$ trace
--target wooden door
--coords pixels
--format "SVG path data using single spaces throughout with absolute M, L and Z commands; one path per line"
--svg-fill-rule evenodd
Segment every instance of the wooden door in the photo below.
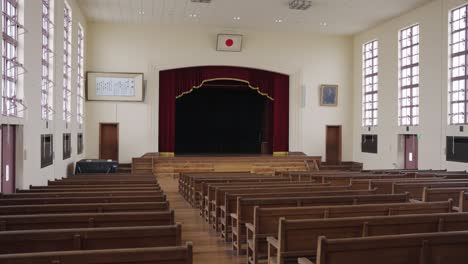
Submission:
M 418 143 L 417 136 L 415 135 L 405 135 L 405 169 L 411 169 L 413 170 L 418 169 Z
M 1 139 L 2 147 L 1 152 L 2 156 L 1 167 L 1 179 L 2 185 L 1 192 L 5 194 L 6 193 L 15 193 L 15 178 L 16 170 L 15 166 L 16 162 L 16 126 L 10 125 L 1 125 Z
M 341 145 L 342 143 L 341 126 L 327 126 L 326 131 L 326 163 L 329 164 L 339 164 L 341 161 L 341 150 L 342 146 Z
M 118 124 L 114 123 L 100 123 L 100 132 L 99 159 L 103 159 L 107 160 L 110 159 L 116 161 L 118 161 L 119 152 L 118 151 L 119 147 Z

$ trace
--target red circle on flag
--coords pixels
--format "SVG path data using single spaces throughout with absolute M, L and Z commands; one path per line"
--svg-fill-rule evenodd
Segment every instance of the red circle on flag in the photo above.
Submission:
M 233 46 L 234 42 L 232 39 L 228 39 L 225 41 L 225 45 L 229 47 Z

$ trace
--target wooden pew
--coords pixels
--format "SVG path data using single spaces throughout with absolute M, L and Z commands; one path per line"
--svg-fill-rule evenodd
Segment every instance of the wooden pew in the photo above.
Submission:
M 156 181 L 148 180 L 110 180 L 112 179 L 106 180 L 107 179 L 99 180 L 101 179 L 96 180 L 88 179 L 90 180 L 84 179 L 86 180 L 64 180 L 48 181 L 48 186 L 55 185 L 97 185 L 95 184 L 102 185 L 110 184 L 114 185 L 118 184 L 122 185 L 131 184 L 144 184 L 153 183 Z
M 464 187 L 442 188 L 436 188 L 424 187 L 423 189 L 422 200 L 424 202 L 441 201 L 445 201 L 451 199 L 453 200 L 454 204 L 458 205 L 461 191 L 468 191 L 468 187 Z
M 199 200 L 203 196 L 202 205 L 202 216 L 206 217 L 205 213 L 209 212 L 212 203 L 215 199 L 215 193 L 217 188 L 238 188 L 249 189 L 262 187 L 263 188 L 279 186 L 289 187 L 298 186 L 315 186 L 328 185 L 324 184 L 309 182 L 305 183 L 299 182 L 291 182 L 284 180 L 286 181 L 273 181 L 271 182 L 267 181 L 263 181 L 261 185 L 255 185 L 250 182 L 232 183 L 202 183 L 202 189 L 201 194 Z
M 244 205 L 252 207 L 258 206 L 267 208 L 280 207 L 290 207 L 313 206 L 338 205 L 374 204 L 391 203 L 402 203 L 409 202 L 409 196 L 406 194 L 374 195 L 350 194 L 347 195 L 337 192 L 336 196 L 314 196 L 314 195 L 307 197 L 294 197 L 262 198 L 247 198 L 243 197 L 239 198 L 240 202 Z M 226 228 L 222 230 L 221 236 L 227 241 L 230 230 Z
M 199 207 L 198 199 L 202 199 L 201 194 L 202 183 L 228 182 L 233 182 L 231 183 L 240 182 L 251 182 L 252 184 L 264 182 L 271 182 L 275 181 L 280 182 L 287 182 L 287 179 L 269 176 L 270 177 L 252 177 L 247 177 L 236 178 L 226 179 L 210 179 L 198 178 L 194 180 L 193 184 L 188 191 L 188 201 L 195 207 Z
M 41 190 L 43 189 L 48 190 L 68 188 L 69 189 L 73 188 L 82 189 L 86 188 L 90 189 L 109 188 L 143 188 L 147 187 L 154 188 L 160 188 L 159 184 L 155 183 L 151 183 L 149 184 L 128 184 L 124 185 L 118 184 L 107 184 L 85 185 L 72 185 L 72 184 L 64 186 L 60 185 L 42 186 L 35 186 L 31 185 L 29 186 L 29 190 Z
M 219 206 L 224 205 L 225 195 L 227 193 L 247 194 L 254 193 L 258 194 L 263 193 L 278 193 L 291 192 L 295 191 L 299 193 L 300 192 L 306 192 L 310 190 L 343 190 L 350 189 L 350 186 L 345 186 L 331 187 L 325 184 L 310 183 L 300 184 L 291 184 L 282 183 L 284 184 L 276 185 L 262 184 L 261 186 L 257 186 L 253 185 L 249 186 L 235 187 L 227 186 L 229 187 L 222 187 L 212 188 L 210 197 L 206 197 L 204 204 L 205 206 L 202 211 L 201 215 L 206 218 L 204 219 L 211 224 L 216 222 L 216 220 L 219 216 L 219 210 L 215 209 Z
M 104 192 L 100 191 L 76 192 L 50 192 L 28 193 L 20 193 L 4 194 L 0 194 L 0 199 L 17 199 L 24 198 L 28 199 L 37 198 L 41 198 L 64 197 L 98 197 L 131 196 L 161 196 L 165 194 L 160 190 L 140 191 L 114 191 Z
M 219 221 L 220 221 L 221 236 L 227 241 L 230 233 L 231 227 L 235 226 L 232 221 L 237 222 L 238 198 L 277 198 L 300 197 L 334 196 L 343 195 L 370 195 L 375 193 L 371 190 L 361 190 L 331 189 L 316 188 L 315 190 L 311 190 L 303 192 L 286 192 L 264 193 L 257 193 L 253 192 L 247 193 L 226 193 L 224 205 L 219 207 L 220 215 Z M 233 217 L 235 218 L 233 221 Z
M 170 210 L 168 201 L 163 202 L 119 203 L 99 203 L 77 204 L 48 204 L 47 206 L 39 205 L 22 205 L 4 206 L 0 206 L 0 215 L 12 215 L 35 214 L 80 213 L 92 213 L 115 212 L 133 212 L 156 211 L 165 211 Z
M 136 248 L 101 250 L 75 251 L 50 252 L 42 253 L 35 253 L 13 254 L 0 255 L 0 262 L 4 264 L 49 264 L 53 263 L 68 264 L 84 263 L 101 264 L 145 264 L 149 263 L 168 264 L 192 264 L 193 258 L 192 245 L 189 241 L 186 246 L 168 247 Z
M 426 178 L 407 178 L 403 179 L 399 178 L 379 179 L 352 179 L 351 184 L 353 189 L 364 189 L 362 188 L 376 189 L 377 193 L 382 194 L 388 194 L 392 193 L 392 184 L 395 182 L 426 182 L 431 181 L 435 182 L 439 181 L 443 181 L 446 179 L 439 177 L 430 177 Z
M 163 211 L 161 212 L 123 212 L 101 213 L 80 213 L 58 214 L 15 215 L 0 215 L 0 231 L 29 230 L 52 229 L 77 228 L 109 227 L 142 226 L 174 225 L 174 211 Z
M 297 257 L 311 257 L 316 255 L 317 243 L 317 239 L 321 236 L 325 236 L 331 238 L 349 238 L 420 233 L 459 231 L 468 230 L 468 213 L 444 213 L 440 214 L 401 215 L 395 216 L 373 216 L 340 218 L 318 219 L 289 220 L 282 218 L 279 221 L 279 227 L 277 237 L 268 237 L 268 258 L 271 263 L 283 263 L 289 258 L 297 259 Z
M 39 198 L 29 198 L 7 199 L 0 199 L 0 206 L 11 205 L 22 205 L 55 204 L 68 204 L 91 203 L 109 203 L 142 202 L 162 202 L 166 201 L 166 195 L 161 195 L 159 196 L 130 196 L 94 197 L 67 197 Z
M 458 182 L 430 182 L 408 183 L 394 183 L 393 186 L 392 193 L 403 193 L 407 192 L 410 194 L 410 198 L 420 200 L 422 199 L 423 191 L 424 187 L 433 188 L 443 188 L 464 187 L 468 187 L 468 181 L 464 181 Z
M 126 191 L 161 191 L 161 190 L 160 186 L 144 187 L 121 187 L 99 188 L 86 188 L 88 187 L 80 188 L 71 188 L 67 187 L 61 188 L 46 188 L 38 189 L 20 190 L 16 190 L 16 193 L 30 193 L 53 192 L 105 192 Z
M 233 213 L 230 213 L 231 224 L 224 228 L 228 230 L 231 228 L 232 234 L 233 249 L 236 250 L 237 254 L 241 254 L 244 252 L 243 247 L 246 242 L 246 224 L 253 221 L 254 210 L 255 206 L 254 206 L 248 202 L 244 203 L 244 199 L 253 198 L 262 198 L 256 195 L 249 196 L 238 196 L 236 202 L 235 208 Z M 315 192 L 311 194 L 307 194 L 306 196 L 324 197 L 328 196 L 353 195 L 370 195 L 374 193 L 370 190 L 353 190 L 349 191 L 329 191 Z M 276 196 L 279 197 L 300 197 L 301 194 L 282 196 Z
M 442 264 L 465 264 L 468 257 L 468 232 L 464 231 L 458 232 L 430 233 L 401 235 L 381 236 L 359 238 L 337 239 L 329 239 L 325 237 L 320 237 L 318 243 L 316 262 L 305 258 L 299 258 L 297 263 L 302 264 L 340 264 L 345 263 L 376 264 L 412 263 L 425 264 L 433 263 Z
M 129 248 L 159 247 L 170 246 L 181 246 L 181 224 L 176 225 L 160 226 L 109 227 L 103 228 L 78 228 L 66 229 L 44 230 L 10 231 L 0 232 L 0 254 L 11 254 L 41 252 L 56 251 L 89 250 Z
M 50 192 L 28 193 L 1 194 L 0 195 L 0 199 L 19 199 L 23 198 L 27 199 L 38 198 L 50 198 L 57 197 L 57 198 L 64 197 L 62 198 L 69 197 L 115 197 L 130 196 L 128 197 L 135 196 L 161 196 L 165 194 L 160 190 L 151 190 L 149 191 L 117 191 L 107 192 L 99 191 L 77 192 Z
M 292 219 L 321 219 L 347 217 L 372 216 L 380 216 L 418 214 L 446 213 L 451 212 L 453 204 L 450 200 L 443 202 L 417 203 L 374 204 L 333 206 L 299 207 L 267 208 L 255 207 L 252 221 L 246 224 L 246 238 L 248 246 L 247 253 L 248 262 L 257 264 L 260 258 L 265 258 L 267 255 L 267 243 L 266 238 L 269 236 L 276 236 L 278 233 L 279 218 Z

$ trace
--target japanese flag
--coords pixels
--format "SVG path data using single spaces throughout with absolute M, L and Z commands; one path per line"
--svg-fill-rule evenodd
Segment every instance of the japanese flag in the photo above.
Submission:
M 217 45 L 217 50 L 220 51 L 228 51 L 239 52 L 241 51 L 242 43 L 242 35 L 218 34 L 218 38 Z

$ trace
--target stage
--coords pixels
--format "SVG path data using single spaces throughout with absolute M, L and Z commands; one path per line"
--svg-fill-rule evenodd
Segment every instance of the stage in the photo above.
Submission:
M 148 153 L 139 158 L 134 158 L 132 164 L 132 171 L 135 173 L 153 173 L 157 176 L 176 176 L 180 173 L 185 172 L 247 172 L 265 174 L 271 174 L 277 171 L 307 171 L 320 166 L 321 156 L 308 156 L 300 152 L 291 152 L 284 155 L 277 155 L 227 154 L 220 155 L 216 154 L 181 155 L 167 156 L 163 153 Z

